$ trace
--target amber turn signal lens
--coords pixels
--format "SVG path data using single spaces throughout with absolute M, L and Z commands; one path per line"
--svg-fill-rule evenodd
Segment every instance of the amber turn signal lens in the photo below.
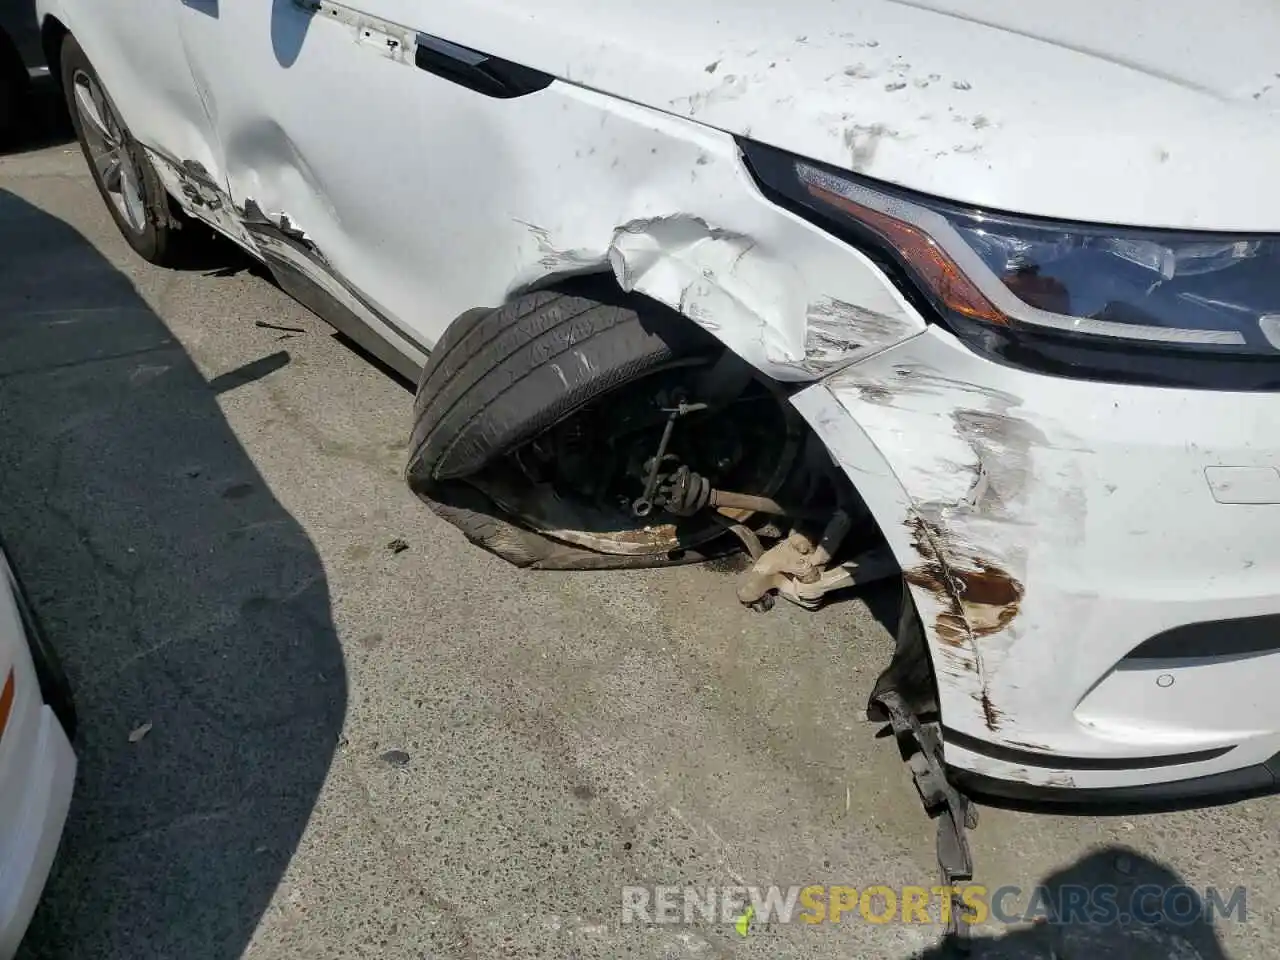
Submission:
M 805 187 L 811 195 L 825 204 L 838 208 L 877 234 L 909 263 L 924 284 L 951 310 L 964 316 L 1005 325 L 1009 319 L 985 297 L 935 241 L 918 227 L 857 203 L 814 183 L 806 183 Z

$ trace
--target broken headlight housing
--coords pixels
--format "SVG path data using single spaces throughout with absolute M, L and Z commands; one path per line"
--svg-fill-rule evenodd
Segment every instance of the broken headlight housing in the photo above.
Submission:
M 908 192 L 751 143 L 743 143 L 744 156 L 764 189 L 776 200 L 843 237 L 876 259 L 914 300 L 980 353 L 1002 361 L 1068 375 L 1125 381 L 1247 389 L 1280 389 L 1280 235 L 1212 234 L 1065 223 L 981 210 Z

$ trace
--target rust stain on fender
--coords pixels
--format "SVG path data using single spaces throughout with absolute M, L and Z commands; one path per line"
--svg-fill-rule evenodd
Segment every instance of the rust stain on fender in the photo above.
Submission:
M 974 697 L 980 705 L 987 728 L 994 732 L 1001 726 L 1003 715 L 990 696 L 984 671 L 979 641 L 1006 628 L 1017 616 L 1024 593 L 1021 582 L 997 565 L 980 557 L 973 556 L 958 548 L 944 530 L 916 513 L 905 522 L 912 533 L 913 546 L 923 562 L 903 572 L 908 583 L 931 592 L 943 606 L 935 620 L 935 632 L 941 642 L 966 653 L 964 665 L 979 674 L 982 691 Z
M 946 533 L 922 517 L 912 516 L 906 524 L 913 534 L 913 546 L 922 559 L 921 563 L 904 571 L 907 582 L 932 592 L 945 606 L 935 623 L 939 638 L 953 647 L 1002 631 L 1018 614 L 1024 590 L 1020 581 L 998 566 L 979 557 L 948 554 Z

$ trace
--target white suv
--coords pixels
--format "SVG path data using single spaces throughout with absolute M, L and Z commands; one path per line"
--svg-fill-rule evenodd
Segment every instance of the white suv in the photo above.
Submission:
M 589 568 L 687 562 L 740 546 L 753 556 L 738 596 L 756 606 L 777 594 L 807 605 L 896 563 L 907 589 L 898 651 L 872 698 L 882 716 L 889 700 L 940 735 L 952 780 L 972 790 L 1070 800 L 1170 799 L 1275 788 L 1280 745 L 1280 192 L 1275 189 L 1280 8 L 1259 3 L 1069 4 L 884 0 L 602 3 L 597 0 L 349 0 L 40 0 L 43 36 L 109 210 L 136 251 L 157 263 L 174 257 L 193 220 L 212 226 L 261 259 L 283 287 L 420 387 L 409 479 L 415 490 L 475 541 L 525 567 Z

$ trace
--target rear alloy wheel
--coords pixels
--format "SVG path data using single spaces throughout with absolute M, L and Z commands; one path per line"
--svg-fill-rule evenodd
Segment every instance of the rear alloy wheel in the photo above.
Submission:
M 63 87 L 74 127 L 95 183 L 121 233 L 133 249 L 147 261 L 160 265 L 174 262 L 178 225 L 170 212 L 167 194 L 144 151 L 131 136 L 93 67 L 73 37 L 69 36 L 64 41 L 62 64 Z

